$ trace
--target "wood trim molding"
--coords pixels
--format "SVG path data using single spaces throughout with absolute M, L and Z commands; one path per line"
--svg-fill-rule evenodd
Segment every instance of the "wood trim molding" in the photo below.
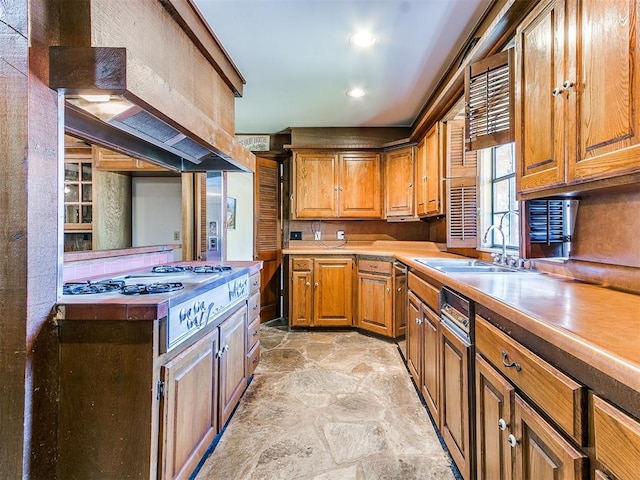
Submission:
M 243 86 L 246 82 L 241 73 L 207 23 L 200 12 L 191 0 L 160 0 L 160 2 L 185 32 L 218 73 L 233 92 L 236 97 L 241 97 L 243 93 Z

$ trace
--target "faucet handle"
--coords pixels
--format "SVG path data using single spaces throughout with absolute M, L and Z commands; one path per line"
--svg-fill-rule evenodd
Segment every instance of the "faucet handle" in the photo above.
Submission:
M 502 254 L 500 253 L 492 252 L 491 255 L 493 263 L 497 263 L 498 264 L 502 263 Z

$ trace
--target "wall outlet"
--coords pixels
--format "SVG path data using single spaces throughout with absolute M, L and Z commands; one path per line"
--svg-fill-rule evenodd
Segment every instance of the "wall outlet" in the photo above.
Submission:
M 176 241 L 180 241 L 180 232 L 178 231 L 174 231 L 173 236 L 173 240 Z
M 290 234 L 290 240 L 302 240 L 302 232 L 300 231 L 291 231 Z
M 345 238 L 345 232 L 341 230 L 338 230 L 336 233 L 337 240 L 344 240 Z
M 314 240 L 319 241 L 321 240 L 321 232 L 319 231 L 315 231 L 314 234 Z

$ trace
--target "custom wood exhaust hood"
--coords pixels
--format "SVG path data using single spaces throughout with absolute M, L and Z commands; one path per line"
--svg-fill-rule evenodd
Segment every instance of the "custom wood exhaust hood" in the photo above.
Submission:
M 251 171 L 255 170 L 255 156 L 236 141 L 234 134 L 235 123 L 234 102 L 236 96 L 241 96 L 244 80 L 190 0 L 161 0 L 154 2 L 132 2 L 125 0 L 73 0 L 73 8 L 63 9 L 68 18 L 61 25 L 61 46 L 50 47 L 49 64 L 49 86 L 59 92 L 65 103 L 64 122 L 66 132 L 114 150 L 139 158 L 147 159 L 176 171 L 195 172 L 218 170 L 234 170 Z

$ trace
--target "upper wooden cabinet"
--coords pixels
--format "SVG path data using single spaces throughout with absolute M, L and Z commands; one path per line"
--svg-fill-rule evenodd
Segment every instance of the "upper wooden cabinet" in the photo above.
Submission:
M 416 186 L 417 190 L 416 195 L 416 209 L 418 217 L 426 217 L 439 215 L 443 213 L 442 204 L 442 184 L 441 175 L 442 153 L 439 131 L 440 124 L 436 123 L 425 135 L 416 148 Z
M 131 157 L 117 152 L 99 147 L 93 146 L 93 157 L 95 166 L 98 170 L 117 171 L 168 171 L 168 169 L 150 162 Z
M 415 201 L 414 178 L 415 174 L 414 161 L 414 146 L 409 146 L 394 150 L 385 153 L 385 202 L 386 218 L 415 217 Z
M 293 169 L 293 187 L 294 185 L 292 216 L 299 219 L 336 218 L 382 218 L 381 171 L 381 161 L 380 154 L 372 152 L 305 152 L 294 152 Z
M 640 107 L 640 96 L 636 93 L 639 80 L 637 69 L 633 68 L 634 56 L 640 45 L 634 22 L 640 12 L 637 0 L 606 2 L 595 0 L 553 0 L 542 2 L 518 29 L 516 37 L 516 152 L 518 164 L 518 191 L 532 192 L 640 171 L 640 163 L 637 159 L 640 148 L 640 120 L 637 114 Z

